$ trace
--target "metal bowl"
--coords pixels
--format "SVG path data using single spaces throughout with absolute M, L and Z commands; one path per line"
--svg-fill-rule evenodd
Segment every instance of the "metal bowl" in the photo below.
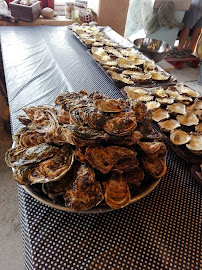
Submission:
M 156 62 L 158 62 L 164 59 L 170 50 L 172 49 L 170 45 L 163 41 L 158 40 L 150 38 L 140 38 L 133 41 L 134 44 L 134 48 L 140 51 L 141 52 L 150 59 L 152 59 Z

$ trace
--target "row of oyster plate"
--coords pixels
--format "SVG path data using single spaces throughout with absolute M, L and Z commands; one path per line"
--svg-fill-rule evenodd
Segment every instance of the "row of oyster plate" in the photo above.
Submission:
M 91 52 L 93 59 L 101 65 L 105 70 L 108 75 L 118 84 L 124 85 L 145 84 L 149 84 L 157 82 L 164 82 L 168 81 L 171 77 L 169 74 L 159 69 L 155 62 L 146 58 L 143 54 L 131 47 L 125 48 L 121 47 L 117 42 L 112 42 L 108 36 L 96 26 L 89 26 L 73 25 L 71 28 L 73 32 L 75 32 L 85 45 L 91 48 Z
M 73 24 L 72 29 L 86 45 L 91 47 L 91 52 L 94 59 L 101 64 L 114 81 L 120 83 L 123 87 L 125 84 L 124 92 L 128 98 L 138 101 L 145 102 L 148 109 L 152 114 L 152 119 L 157 122 L 160 129 L 166 133 L 170 133 L 170 139 L 174 145 L 185 145 L 192 153 L 200 155 L 202 150 L 202 137 L 200 133 L 202 132 L 201 116 L 202 104 L 199 93 L 181 84 L 177 84 L 169 87 L 158 87 L 151 92 L 145 89 L 138 87 L 133 87 L 133 85 L 150 83 L 155 82 L 159 83 L 168 81 L 171 76 L 158 68 L 154 61 L 146 58 L 139 52 L 133 48 L 120 48 L 118 43 L 112 42 L 108 36 L 101 30 L 95 26 L 86 25 L 82 26 Z
M 123 90 L 127 97 L 131 99 L 135 102 L 140 101 L 145 103 L 147 107 L 148 111 L 150 111 L 152 115 L 152 120 L 157 123 L 160 130 L 169 136 L 170 140 L 174 145 L 179 146 L 183 145 L 184 146 L 195 155 L 202 155 L 202 102 L 200 93 L 188 87 L 181 83 L 175 85 L 154 88 L 150 90 L 142 88 L 126 86 Z
M 22 108 L 26 115 L 18 116 L 19 121 L 25 126 L 14 135 L 15 146 L 8 150 L 5 158 L 7 165 L 13 168 L 15 180 L 22 185 L 26 185 L 48 197 L 52 200 L 76 211 L 87 210 L 103 203 L 114 209 L 124 207 L 130 203 L 135 193 L 150 185 L 156 179 L 160 179 L 166 172 L 165 158 L 166 154 L 165 144 L 161 141 L 162 137 L 160 133 L 154 131 L 151 125 L 151 118 L 144 103 L 134 103 L 130 100 L 118 99 L 113 99 L 95 92 L 89 95 L 85 90 L 77 93 L 65 92 L 56 98 L 54 106 L 48 105 L 33 106 Z

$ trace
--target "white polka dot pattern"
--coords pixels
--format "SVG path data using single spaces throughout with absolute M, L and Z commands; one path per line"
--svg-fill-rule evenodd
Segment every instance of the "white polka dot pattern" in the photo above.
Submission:
M 176 269 L 200 269 L 200 238 L 201 226 L 200 219 L 201 187 L 190 175 L 190 166 L 185 162 L 179 159 L 174 153 L 169 150 L 167 160 L 168 169 L 167 173 L 155 190 L 146 197 L 139 201 L 125 208 L 108 213 L 87 215 L 83 214 L 76 214 L 63 212 L 49 207 L 42 204 L 31 197 L 19 186 L 21 212 L 24 234 L 24 244 L 26 243 L 25 261 L 28 269 L 125 269 L 163 269 L 167 270 Z
M 202 199 L 201 186 L 191 176 L 190 171 L 191 165 L 177 157 L 168 147 L 167 166 L 167 173 L 162 179 L 159 185 L 148 196 L 125 208 L 107 213 L 86 215 L 63 212 L 42 204 L 27 194 L 21 186 L 18 187 L 25 263 L 25 269 L 29 270 L 34 269 L 52 270 L 65 269 L 74 269 L 92 270 L 96 269 L 125 270 L 129 269 L 166 270 L 198 270 L 202 268 L 200 257 L 200 235 L 201 231 L 200 210 Z M 113 98 L 121 97 L 120 90 L 112 84 L 86 52 L 86 48 L 64 27 L 12 27 L 1 29 L 1 38 L 9 103 L 10 107 L 12 127 L 14 134 L 20 126 L 15 117 L 21 112 L 22 107 L 31 104 L 39 104 L 52 103 L 59 93 L 68 89 L 75 91 L 84 89 L 90 92 L 97 90 L 108 95 Z M 29 53 L 29 57 L 18 54 L 19 47 Z M 10 60 L 10 55 L 17 55 L 19 59 Z M 26 78 L 21 76 L 23 71 Z

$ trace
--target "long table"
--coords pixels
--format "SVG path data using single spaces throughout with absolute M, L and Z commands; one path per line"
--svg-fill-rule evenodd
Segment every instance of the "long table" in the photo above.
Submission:
M 78 214 L 61 211 L 46 205 L 33 198 L 20 186 L 18 186 L 21 223 L 24 254 L 25 269 L 29 270 L 34 269 L 131 269 L 163 269 L 167 270 L 178 269 L 187 269 L 194 270 L 201 269 L 201 243 L 200 239 L 201 231 L 201 224 L 200 215 L 202 198 L 201 185 L 190 175 L 191 164 L 181 159 L 167 146 L 167 172 L 158 185 L 150 194 L 138 201 L 122 209 L 106 213 L 96 214 Z M 37 26 L 33 27 L 0 27 L 2 53 L 10 112 L 12 133 L 14 134 L 21 126 L 16 117 L 22 113 L 21 109 L 25 106 L 53 103 L 56 96 L 60 93 L 68 90 L 77 92 L 82 89 L 89 91 L 98 91 L 113 98 L 122 97 L 120 89 L 116 87 L 97 65 L 87 53 L 87 49 L 81 44 L 67 27 Z

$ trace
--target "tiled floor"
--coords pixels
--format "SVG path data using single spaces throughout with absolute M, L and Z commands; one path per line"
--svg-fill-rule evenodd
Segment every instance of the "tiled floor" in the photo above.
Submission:
M 7 120 L 8 114 L 6 108 L 6 104 L 5 99 L 0 93 L 0 119 L 1 117 L 0 124 L 0 171 L 1 175 L 0 186 L 0 210 L 1 208 L 0 220 L 0 270 L 24 270 L 23 261 L 22 248 L 19 216 L 18 201 L 16 184 L 12 178 L 12 173 L 11 169 L 6 166 L 4 159 L 4 155 L 7 149 L 11 147 L 12 142 L 8 127 L 3 124 L 7 123 L 1 119 Z M 170 65 L 167 62 L 163 61 L 158 64 L 163 68 L 169 71 L 173 76 L 177 78 L 179 82 L 185 82 L 186 84 L 194 89 L 202 92 L 202 85 L 198 85 L 199 68 L 194 69 L 186 65 L 180 70 L 176 70 Z

